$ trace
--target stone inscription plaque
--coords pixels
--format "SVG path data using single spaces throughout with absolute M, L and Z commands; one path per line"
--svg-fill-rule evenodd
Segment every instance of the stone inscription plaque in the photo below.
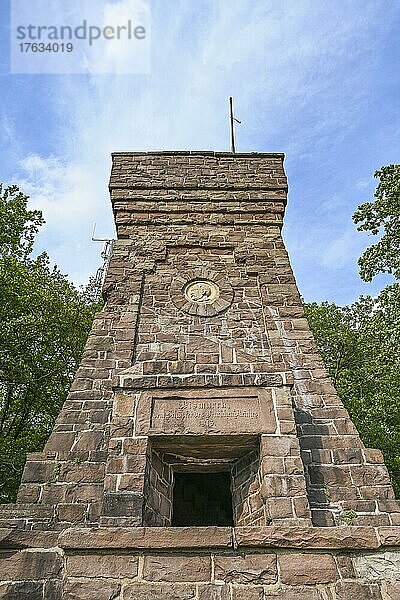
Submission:
M 214 433 L 218 434 L 237 433 L 255 433 L 275 430 L 275 421 L 272 411 L 272 406 L 262 405 L 258 396 L 242 397 L 212 398 L 153 397 L 150 425 L 151 432 L 157 434 L 191 434 Z

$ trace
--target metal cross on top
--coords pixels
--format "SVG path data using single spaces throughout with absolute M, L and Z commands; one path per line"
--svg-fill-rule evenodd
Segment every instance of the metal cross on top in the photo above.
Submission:
M 233 109 L 233 97 L 229 97 L 230 117 L 230 122 L 231 142 L 231 152 L 235 154 L 235 144 L 234 125 L 234 121 L 238 122 L 236 123 L 240 123 L 242 122 L 235 117 L 234 118 Z

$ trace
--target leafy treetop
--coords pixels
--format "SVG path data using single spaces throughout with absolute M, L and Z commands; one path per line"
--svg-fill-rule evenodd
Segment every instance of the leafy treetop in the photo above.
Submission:
M 55 266 L 51 266 L 48 256 L 44 253 L 33 259 L 32 252 L 36 233 L 44 222 L 41 212 L 28 210 L 28 199 L 15 185 L 4 189 L 0 185 L 0 502 L 14 501 L 27 452 L 38 451 L 42 448 L 52 429 L 56 418 L 64 401 L 80 359 L 95 311 L 100 308 L 98 291 L 91 281 L 84 290 L 77 289 Z
M 382 237 L 378 242 L 367 248 L 359 260 L 361 278 L 365 281 L 371 281 L 373 277 L 379 273 L 389 273 L 400 281 L 400 164 L 385 166 L 375 172 L 375 177 L 380 180 L 375 192 L 375 200 L 361 204 L 353 215 L 353 219 L 359 231 L 366 231 L 375 236 L 381 233 Z

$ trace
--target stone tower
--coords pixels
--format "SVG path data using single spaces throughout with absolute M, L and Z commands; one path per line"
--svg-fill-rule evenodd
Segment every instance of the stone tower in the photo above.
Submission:
M 1 507 L 0 598 L 39 600 L 212 600 L 394 600 L 400 597 L 400 513 L 380 451 L 365 448 L 324 368 L 306 319 L 281 233 L 288 188 L 281 154 L 261 153 L 240 154 L 204 152 L 114 153 L 110 189 L 118 236 L 104 286 L 105 307 L 96 317 L 73 386 L 43 452 L 29 455 L 16 504 Z

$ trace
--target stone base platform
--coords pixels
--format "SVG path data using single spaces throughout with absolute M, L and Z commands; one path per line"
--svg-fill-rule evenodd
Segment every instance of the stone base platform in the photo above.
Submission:
M 336 528 L 300 527 L 296 528 L 268 527 L 114 528 L 71 528 L 61 532 L 0 529 L 0 599 L 11 600 L 275 600 L 398 600 L 400 596 L 400 527 L 362 527 L 345 526 Z

